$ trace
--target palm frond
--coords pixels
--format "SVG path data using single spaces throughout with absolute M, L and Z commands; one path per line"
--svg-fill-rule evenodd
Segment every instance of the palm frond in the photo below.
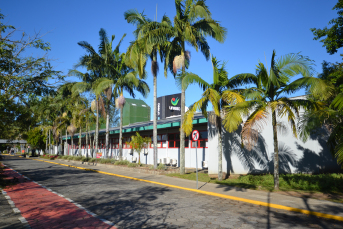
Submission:
M 249 109 L 252 105 L 256 103 L 250 101 L 246 101 L 237 104 L 234 106 L 229 105 L 225 106 L 222 108 L 224 112 L 224 117 L 222 120 L 225 129 L 230 133 L 234 132 L 238 129 L 239 125 L 241 125 L 243 121 L 243 118 L 248 115 Z
M 72 88 L 71 90 L 73 95 L 74 95 L 74 96 L 90 90 L 90 85 L 88 83 L 84 82 L 77 82 L 79 83 L 75 83 Z
M 343 93 L 341 93 L 337 95 L 332 102 L 330 106 L 340 111 L 343 111 Z
M 254 74 L 248 73 L 242 73 L 234 76 L 229 79 L 228 86 L 231 88 L 235 88 L 242 85 L 249 84 L 253 84 L 257 86 L 258 79 Z
M 122 38 L 120 40 L 117 45 L 115 49 L 115 52 L 119 53 L 119 49 L 121 44 L 123 40 L 126 36 L 126 32 L 125 34 L 123 34 Z
M 300 55 L 299 53 L 290 53 L 292 54 L 287 54 L 278 59 L 277 63 L 276 64 L 277 69 L 280 71 L 282 76 L 288 78 L 290 78 L 296 75 L 300 74 L 304 77 L 308 77 L 312 76 L 313 70 L 313 61 L 308 58 L 308 57 Z
M 227 33 L 227 29 L 219 24 L 219 22 L 212 19 L 201 19 L 203 20 L 199 20 L 193 24 L 193 26 L 194 28 L 205 36 L 210 36 L 219 42 L 222 43 L 225 41 Z
M 184 120 L 184 121 L 182 125 L 184 133 L 185 131 L 186 136 L 189 136 L 191 133 L 193 129 L 193 118 L 196 111 L 201 109 L 204 105 L 204 102 L 206 107 L 208 99 L 208 98 L 204 96 L 202 98 L 189 107 L 189 110 L 185 113 Z
M 210 86 L 208 83 L 199 76 L 193 73 L 189 72 L 185 72 L 185 73 L 183 76 L 182 74 L 176 77 L 175 80 L 177 87 L 183 90 L 187 90 L 188 86 L 192 84 L 197 84 L 198 86 L 204 90 Z
M 294 81 L 286 86 L 285 87 L 280 93 L 284 93 L 291 94 L 303 88 L 304 88 L 308 91 L 316 98 L 320 100 L 324 100 L 332 96 L 334 89 L 332 85 L 327 83 L 326 81 L 319 78 L 311 77 L 303 77 Z
M 258 139 L 258 133 L 262 131 L 265 125 L 267 125 L 269 113 L 268 110 L 268 106 L 265 104 L 264 104 L 257 106 L 254 112 L 249 116 L 247 120 L 243 125 L 242 131 L 241 134 L 242 145 L 248 149 L 250 151 L 256 143 Z
M 231 106 L 233 106 L 239 103 L 241 103 L 245 101 L 244 97 L 239 93 L 236 92 L 232 90 L 225 90 L 222 94 L 222 100 L 227 104 Z

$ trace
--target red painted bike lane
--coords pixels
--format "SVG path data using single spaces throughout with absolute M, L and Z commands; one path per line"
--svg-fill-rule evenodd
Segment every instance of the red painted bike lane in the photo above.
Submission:
M 4 174 L 8 176 L 8 179 L 18 178 L 19 183 L 5 188 L 4 190 L 14 203 L 16 207 L 20 210 L 22 215 L 28 222 L 31 227 L 34 228 L 117 228 L 110 225 L 91 215 L 66 199 L 56 194 L 51 192 L 37 184 L 31 181 L 27 181 L 24 177 L 11 169 L 5 168 Z

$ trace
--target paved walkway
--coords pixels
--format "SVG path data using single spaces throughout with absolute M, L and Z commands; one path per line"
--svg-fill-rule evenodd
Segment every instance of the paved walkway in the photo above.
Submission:
M 15 205 L 14 211 L 20 211 L 21 215 L 26 219 L 22 219 L 23 222 L 27 221 L 32 228 L 116 228 L 109 225 L 96 218 L 63 197 L 46 189 L 32 181 L 27 180 L 16 172 L 7 168 L 4 173 L 8 177 L 5 179 L 13 179 L 18 183 L 3 190 L 9 197 L 8 202 L 14 207 Z

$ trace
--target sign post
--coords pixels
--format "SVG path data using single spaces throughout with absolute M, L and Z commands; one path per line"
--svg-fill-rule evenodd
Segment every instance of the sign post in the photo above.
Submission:
M 192 140 L 196 142 L 196 147 L 195 145 L 196 149 L 196 189 L 198 189 L 198 167 L 197 152 L 198 143 L 199 135 L 200 135 L 198 131 L 196 130 L 195 129 L 192 133 Z

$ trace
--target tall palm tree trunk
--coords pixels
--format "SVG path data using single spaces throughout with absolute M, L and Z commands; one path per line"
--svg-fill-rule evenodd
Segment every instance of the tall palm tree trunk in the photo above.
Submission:
M 138 152 L 139 159 L 138 162 L 139 166 L 141 164 L 140 159 L 140 152 Z
M 63 133 L 61 129 L 60 140 L 60 144 L 61 148 L 61 152 L 62 150 L 61 155 L 63 155 L 63 147 L 62 149 L 63 145 L 63 138 L 62 140 L 63 136 Z
M 180 127 L 181 125 L 180 134 L 180 174 L 185 174 L 185 135 L 183 126 L 185 110 L 185 92 L 184 88 L 181 87 L 181 120 Z M 181 56 L 182 55 L 184 55 L 185 47 L 184 47 L 185 45 L 183 41 L 182 46 Z M 183 64 L 182 71 L 183 76 L 185 73 L 185 68 Z
M 120 125 L 119 140 L 119 158 L 121 161 L 123 156 L 122 141 L 122 129 L 123 125 L 122 127 L 123 121 L 123 107 L 121 107 L 120 110 Z
M 88 122 L 88 118 L 86 121 L 86 143 L 85 144 L 86 156 L 88 159 L 88 139 L 89 131 Z
M 48 137 L 47 135 L 46 142 L 46 148 L 45 153 L 49 152 L 48 151 Z
M 154 168 L 157 169 L 157 155 L 158 157 L 157 148 L 157 76 L 155 73 L 153 77 L 154 91 L 154 100 L 153 120 L 153 156 Z
M 71 135 L 71 148 L 72 154 L 71 152 L 72 156 L 74 156 L 73 149 L 73 135 Z
M 180 138 L 180 174 L 185 174 L 185 134 L 183 128 L 184 117 L 185 111 L 185 91 L 186 90 L 182 89 L 181 94 L 181 121 Z
M 50 130 L 49 131 L 49 154 L 51 154 L 51 143 Z
M 93 152 L 93 157 L 95 156 L 98 150 L 98 142 L 99 126 L 99 100 L 98 102 L 99 98 L 96 98 L 96 125 L 95 140 L 95 152 Z
M 279 164 L 278 151 L 278 147 L 277 130 L 276 113 L 274 110 L 272 113 L 273 137 L 274 143 L 274 189 L 279 189 Z
M 109 103 L 107 106 L 106 124 L 106 148 L 104 158 L 107 158 L 107 156 L 109 153 Z
M 81 143 L 82 137 L 81 139 L 82 135 L 81 137 L 82 131 L 81 125 L 80 123 L 80 127 L 79 130 L 80 128 L 79 133 L 79 146 L 78 153 L 79 151 L 79 156 L 82 156 L 81 149 Z
M 90 155 L 93 159 L 93 149 L 92 138 L 90 135 L 90 154 L 92 155 Z M 93 138 L 93 143 L 94 141 L 94 136 Z
M 66 130 L 65 134 L 66 132 L 65 139 L 65 155 L 67 155 L 68 151 L 67 153 L 68 149 L 68 145 L 67 138 L 67 128 Z
M 223 150 L 222 143 L 222 138 L 221 117 L 217 117 L 217 122 L 218 138 L 218 180 L 221 181 L 223 177 L 222 166 L 222 148 Z

